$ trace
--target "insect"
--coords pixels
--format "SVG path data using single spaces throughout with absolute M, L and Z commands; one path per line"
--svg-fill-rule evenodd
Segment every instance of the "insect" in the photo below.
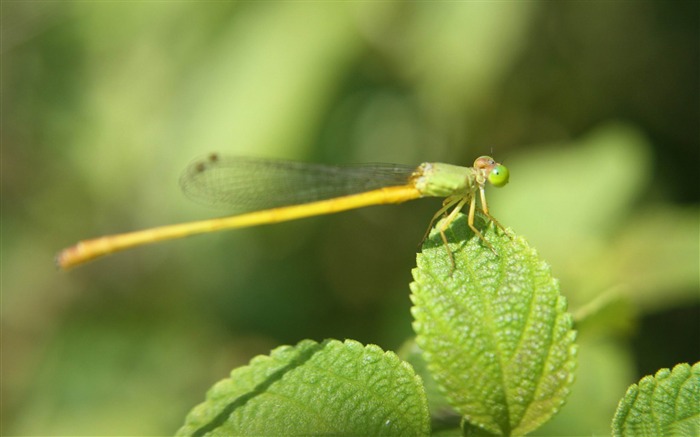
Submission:
M 267 224 L 339 212 L 372 205 L 395 204 L 423 197 L 444 197 L 443 207 L 432 218 L 430 226 L 440 217 L 446 214 L 446 219 L 440 224 L 439 231 L 454 266 L 454 258 L 448 246 L 445 230 L 468 203 L 468 224 L 472 231 L 493 250 L 482 234 L 474 225 L 477 196 L 480 200 L 481 212 L 498 226 L 504 229 L 489 213 L 485 192 L 487 182 L 497 187 L 503 187 L 509 180 L 509 170 L 489 156 L 480 156 L 470 168 L 441 163 L 424 163 L 414 167 L 392 164 L 367 164 L 329 165 L 256 158 L 230 157 L 213 154 L 194 162 L 187 167 L 180 180 L 183 191 L 190 197 L 208 204 L 218 204 L 236 208 L 243 213 L 237 215 L 169 225 L 81 241 L 59 253 L 56 259 L 59 268 L 67 269 L 109 254 L 138 246 L 210 232 Z

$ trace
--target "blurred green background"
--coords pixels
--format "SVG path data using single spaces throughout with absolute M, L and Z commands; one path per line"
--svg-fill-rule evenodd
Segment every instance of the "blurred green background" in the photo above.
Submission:
M 571 400 L 541 434 L 607 435 L 616 404 L 628 385 L 659 368 L 700 359 L 699 212 L 700 187 L 699 2 L 241 2 L 2 2 L 2 433 L 21 435 L 160 435 L 173 433 L 209 386 L 257 354 L 305 339 L 350 338 L 396 351 L 412 335 L 408 286 L 418 243 L 440 200 L 430 199 L 182 240 L 117 254 L 66 273 L 55 269 L 52 258 L 58 250 L 87 237 L 222 215 L 185 199 L 178 188 L 178 175 L 192 159 L 211 151 L 332 163 L 441 161 L 470 166 L 477 155 L 492 154 L 511 168 L 511 184 L 488 192 L 491 209 L 501 222 L 529 240 L 551 265 L 579 323 L 580 364 Z

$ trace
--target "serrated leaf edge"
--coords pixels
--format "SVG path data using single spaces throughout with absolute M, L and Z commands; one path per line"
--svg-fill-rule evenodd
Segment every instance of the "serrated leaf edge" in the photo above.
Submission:
M 700 362 L 696 362 L 691 367 L 689 363 L 681 363 L 674 366 L 672 370 L 665 368 L 660 369 L 653 375 L 647 375 L 640 379 L 637 383 L 633 384 L 626 390 L 625 394 L 620 400 L 611 424 L 612 428 L 612 435 L 616 437 L 623 435 L 622 430 L 635 406 L 638 400 L 643 387 L 650 384 L 654 385 L 652 393 L 649 395 L 652 399 L 661 382 L 670 377 L 686 370 L 689 376 L 681 383 L 678 393 L 680 393 L 684 385 L 696 378 L 696 383 L 700 384 Z M 696 416 L 700 416 L 700 393 L 697 393 L 698 404 L 697 405 Z M 658 426 L 656 419 L 653 425 Z M 662 430 L 656 429 L 658 434 Z

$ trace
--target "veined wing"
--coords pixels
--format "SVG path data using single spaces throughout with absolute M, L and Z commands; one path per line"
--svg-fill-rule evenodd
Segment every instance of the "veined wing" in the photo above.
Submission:
M 271 159 L 212 155 L 193 161 L 185 170 L 180 179 L 182 190 L 190 198 L 204 204 L 225 208 L 231 211 L 244 212 L 312 202 L 365 192 L 385 187 L 407 185 L 416 168 L 411 166 L 379 163 L 339 165 L 331 165 Z

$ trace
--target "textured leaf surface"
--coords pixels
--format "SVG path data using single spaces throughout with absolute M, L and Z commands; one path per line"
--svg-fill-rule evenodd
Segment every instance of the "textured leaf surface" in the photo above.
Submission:
M 498 255 L 471 233 L 463 215 L 446 230 L 456 265 L 454 270 L 438 233 L 434 230 L 418 256 L 412 286 L 414 328 L 417 334 L 417 342 L 423 350 L 431 372 L 451 403 L 469 424 L 494 434 L 517 435 L 532 431 L 551 417 L 563 403 L 573 379 L 576 350 L 571 316 L 566 312 L 566 302 L 549 268 L 521 238 L 513 239 L 489 226 L 484 235 Z
M 442 431 L 448 430 L 459 435 L 461 433 L 459 429 L 461 416 L 452 408 L 427 367 L 423 352 L 415 342 L 415 339 L 409 339 L 398 351 L 399 357 L 410 363 L 415 371 L 422 379 L 427 398 L 428 406 L 431 417 L 431 431 L 433 435 Z
M 661 369 L 653 376 L 647 376 L 641 379 L 638 384 L 631 385 L 620 402 L 613 421 L 613 435 L 618 436 L 700 436 L 700 363 L 695 363 L 692 367 L 688 364 L 680 364 L 674 367 L 672 371 L 668 369 Z
M 305 340 L 296 345 L 277 348 L 268 356 L 258 356 L 247 366 L 235 369 L 229 378 L 214 385 L 207 394 L 207 400 L 191 411 L 177 435 L 424 435 L 430 432 L 427 402 L 420 378 L 416 376 L 412 368 L 390 352 L 385 352 L 375 345 L 364 346 L 357 342 L 329 340 L 322 343 Z

